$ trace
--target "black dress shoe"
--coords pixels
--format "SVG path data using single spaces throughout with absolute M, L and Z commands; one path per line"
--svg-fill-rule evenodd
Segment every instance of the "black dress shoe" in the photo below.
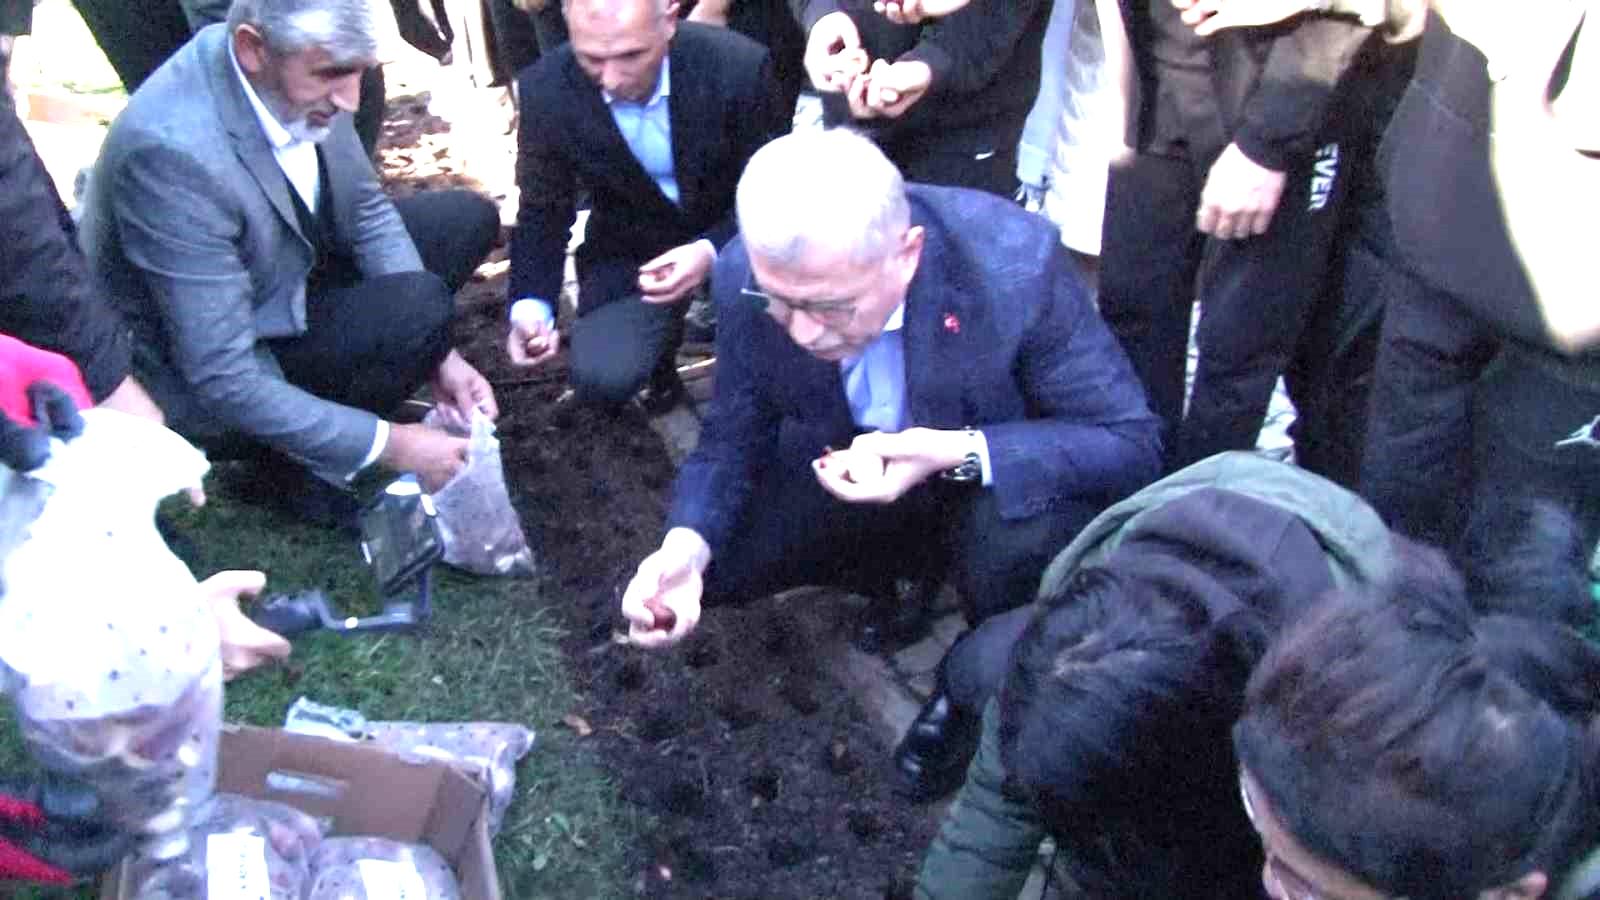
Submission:
M 931 801 L 947 795 L 960 786 L 977 748 L 980 735 L 980 721 L 978 717 L 955 706 L 945 692 L 937 691 L 923 706 L 893 753 L 897 792 L 916 802 Z
M 269 502 L 290 516 L 312 525 L 334 529 L 351 536 L 359 536 L 361 505 L 354 491 L 346 486 L 333 484 L 315 476 L 301 466 L 275 458 L 265 462 L 259 469 L 260 488 Z
M 853 644 L 866 653 L 893 653 L 922 639 L 927 634 L 933 618 L 932 609 L 933 603 L 942 586 L 940 580 L 928 578 L 899 578 L 871 594 L 871 601 L 858 619 Z

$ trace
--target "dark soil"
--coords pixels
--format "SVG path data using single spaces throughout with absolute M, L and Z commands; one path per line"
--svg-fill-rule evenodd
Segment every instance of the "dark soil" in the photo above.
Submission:
M 647 812 L 657 824 L 633 854 L 638 895 L 667 898 L 876 898 L 909 896 L 914 873 L 935 828 L 930 814 L 891 795 L 887 781 L 888 751 L 820 648 L 838 639 L 838 617 L 803 604 L 789 609 L 771 598 L 742 608 L 710 609 L 686 647 L 651 654 L 615 643 L 618 591 L 639 560 L 658 545 L 674 472 L 665 447 L 641 413 L 555 412 L 552 403 L 565 387 L 565 370 L 559 363 L 531 373 L 510 368 L 503 353 L 505 276 L 503 248 L 459 297 L 457 346 L 496 386 L 505 465 L 512 496 L 546 571 L 542 602 L 559 606 L 570 626 L 565 644 L 583 700 L 575 712 L 595 729 L 587 741 L 616 779 L 625 800 Z M 445 125 L 429 116 L 414 97 L 391 100 L 383 154 L 385 174 L 396 193 L 471 183 L 435 148 Z

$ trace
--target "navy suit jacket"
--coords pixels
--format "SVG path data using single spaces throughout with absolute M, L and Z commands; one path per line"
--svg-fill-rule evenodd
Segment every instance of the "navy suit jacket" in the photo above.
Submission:
M 1053 225 L 1005 200 L 972 190 L 909 185 L 912 221 L 927 231 L 920 264 L 907 292 L 903 336 L 911 424 L 942 429 L 978 427 L 988 441 L 996 499 L 1002 516 L 1013 519 L 1034 516 L 1066 498 L 1104 497 L 1107 503 L 1152 481 L 1159 473 L 1159 420 L 1149 411 L 1142 387 L 1120 347 L 1099 316 Z M 718 317 L 716 390 L 697 445 L 680 472 L 667 525 L 694 528 L 719 553 L 736 530 L 758 475 L 772 465 L 803 466 L 826 446 L 845 447 L 856 432 L 837 363 L 816 359 L 793 342 L 779 324 L 739 291 L 749 277 L 749 262 L 741 240 L 722 253 L 712 282 Z
M 517 171 L 521 202 L 510 245 L 509 301 L 531 296 L 555 304 L 562 285 L 564 263 L 580 185 L 591 191 L 591 214 L 575 260 L 584 310 L 637 292 L 638 267 L 666 250 L 706 237 L 719 248 L 734 236 L 733 202 L 735 186 L 747 160 L 761 146 L 787 129 L 790 116 L 780 109 L 767 50 L 749 39 L 724 29 L 684 21 L 670 45 L 671 93 L 668 100 L 673 158 L 681 202 L 668 199 L 638 161 L 618 129 L 600 91 L 579 66 L 570 45 L 563 45 L 523 71 L 519 77 L 521 103 Z

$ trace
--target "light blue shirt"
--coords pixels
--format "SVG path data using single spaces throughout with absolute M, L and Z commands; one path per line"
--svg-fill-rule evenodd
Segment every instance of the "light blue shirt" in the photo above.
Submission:
M 679 190 L 673 162 L 669 102 L 671 89 L 670 76 L 670 58 L 664 56 L 655 92 L 643 103 L 621 100 L 602 90 L 602 95 L 619 130 L 634 156 L 666 197 L 676 204 L 679 200 Z
M 909 423 L 905 394 L 905 366 L 902 333 L 905 306 L 903 302 L 890 316 L 881 334 L 866 346 L 859 355 L 839 362 L 853 421 L 862 429 L 894 433 L 905 430 Z
M 847 400 L 854 423 L 864 430 L 896 434 L 912 426 L 907 398 L 903 330 L 905 305 L 903 301 L 888 319 L 882 332 L 857 355 L 839 362 Z M 969 429 L 972 439 L 972 450 L 979 455 L 982 485 L 992 485 L 993 475 L 986 437 L 983 432 Z

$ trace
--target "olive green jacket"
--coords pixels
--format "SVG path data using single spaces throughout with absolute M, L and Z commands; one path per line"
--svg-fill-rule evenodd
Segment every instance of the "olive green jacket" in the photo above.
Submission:
M 1041 595 L 1061 586 L 1080 567 L 1103 562 L 1147 513 L 1200 488 L 1229 490 L 1294 512 L 1313 533 L 1324 550 L 1334 584 L 1341 587 L 1377 581 L 1392 566 L 1389 532 L 1374 511 L 1356 495 L 1309 472 L 1250 453 L 1232 451 L 1201 461 L 1149 486 L 1100 514 L 1056 557 L 1043 576 Z M 1004 774 L 999 752 L 997 703 L 991 700 L 984 712 L 981 744 L 964 783 L 925 858 L 914 894 L 920 900 L 1009 900 L 1017 896 L 1037 859 L 1039 843 L 1047 834 L 1044 822 L 1031 806 L 1011 800 L 1001 790 Z

